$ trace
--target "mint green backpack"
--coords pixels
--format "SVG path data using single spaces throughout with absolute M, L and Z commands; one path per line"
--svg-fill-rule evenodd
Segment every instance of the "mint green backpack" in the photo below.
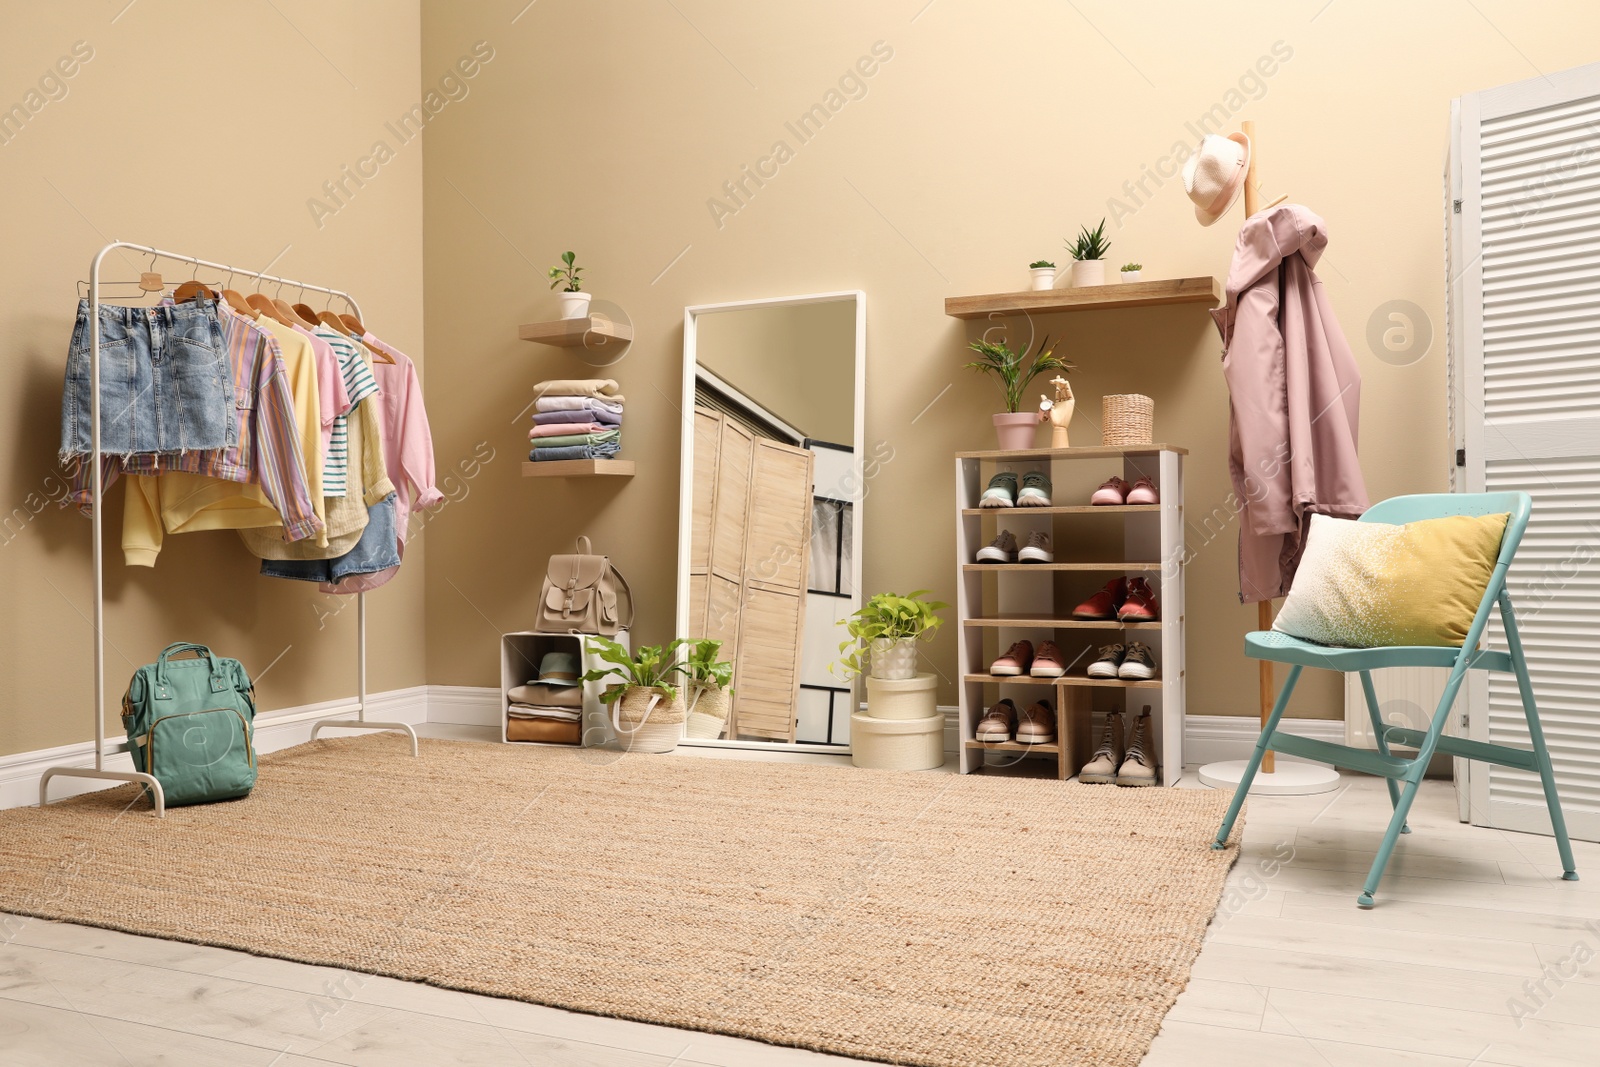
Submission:
M 153 775 L 162 785 L 166 806 L 177 806 L 238 798 L 250 794 L 258 772 L 253 744 L 254 688 L 243 666 L 235 659 L 215 657 L 207 646 L 177 641 L 162 651 L 157 661 L 136 670 L 123 701 L 123 720 L 135 769 Z M 175 659 L 185 652 L 196 652 L 198 659 Z

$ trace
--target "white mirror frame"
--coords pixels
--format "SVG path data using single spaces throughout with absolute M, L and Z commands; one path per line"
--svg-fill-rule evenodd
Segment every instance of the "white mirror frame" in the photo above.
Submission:
M 689 306 L 685 308 L 680 472 L 677 593 L 674 636 L 688 636 L 689 580 L 694 469 L 693 438 L 696 373 L 697 319 L 700 314 L 851 300 L 855 300 L 855 371 L 853 426 L 857 485 L 852 496 L 852 587 L 864 601 L 862 582 L 863 541 L 865 422 L 866 307 L 864 290 L 849 290 L 783 298 L 761 299 Z M 804 742 L 784 743 L 683 737 L 680 744 L 777 752 L 849 753 L 850 746 Z M 857 698 L 852 694 L 852 713 L 856 710 Z

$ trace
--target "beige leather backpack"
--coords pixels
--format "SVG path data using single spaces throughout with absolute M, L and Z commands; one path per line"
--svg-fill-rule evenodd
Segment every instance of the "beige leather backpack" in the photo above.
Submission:
M 565 634 L 575 633 L 611 636 L 632 626 L 634 612 L 631 591 L 625 579 L 610 563 L 608 557 L 592 554 L 590 540 L 584 535 L 577 539 L 577 554 L 554 554 L 549 561 L 535 628 L 536 632 Z

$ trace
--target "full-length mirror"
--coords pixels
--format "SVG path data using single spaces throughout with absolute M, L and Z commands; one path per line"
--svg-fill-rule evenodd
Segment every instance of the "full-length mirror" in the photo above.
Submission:
M 840 292 L 797 297 L 686 308 L 677 626 L 679 636 L 721 640 L 721 658 L 733 665 L 732 696 L 714 717 L 691 715 L 686 743 L 848 747 L 852 682 L 830 671 L 845 631 L 836 624 L 860 605 L 865 328 L 864 293 Z

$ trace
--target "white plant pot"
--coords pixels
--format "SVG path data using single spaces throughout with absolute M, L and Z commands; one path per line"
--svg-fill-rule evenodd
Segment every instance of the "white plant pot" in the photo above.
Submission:
M 1120 271 L 1120 278 L 1121 282 L 1136 282 L 1140 280 L 1142 271 Z
M 869 675 L 873 678 L 888 680 L 909 679 L 916 677 L 917 654 L 916 640 L 912 638 L 893 639 L 879 638 L 871 642 Z
M 1056 268 L 1029 268 L 1032 280 L 1031 288 L 1036 291 L 1053 289 L 1055 285 L 1056 273 Z
M 1073 261 L 1071 268 L 1070 281 L 1071 287 L 1077 287 L 1096 286 L 1105 284 L 1105 262 L 1101 260 L 1091 260 L 1087 261 Z
M 578 319 L 588 317 L 589 309 L 592 294 L 584 292 L 560 292 L 558 295 L 561 319 Z

